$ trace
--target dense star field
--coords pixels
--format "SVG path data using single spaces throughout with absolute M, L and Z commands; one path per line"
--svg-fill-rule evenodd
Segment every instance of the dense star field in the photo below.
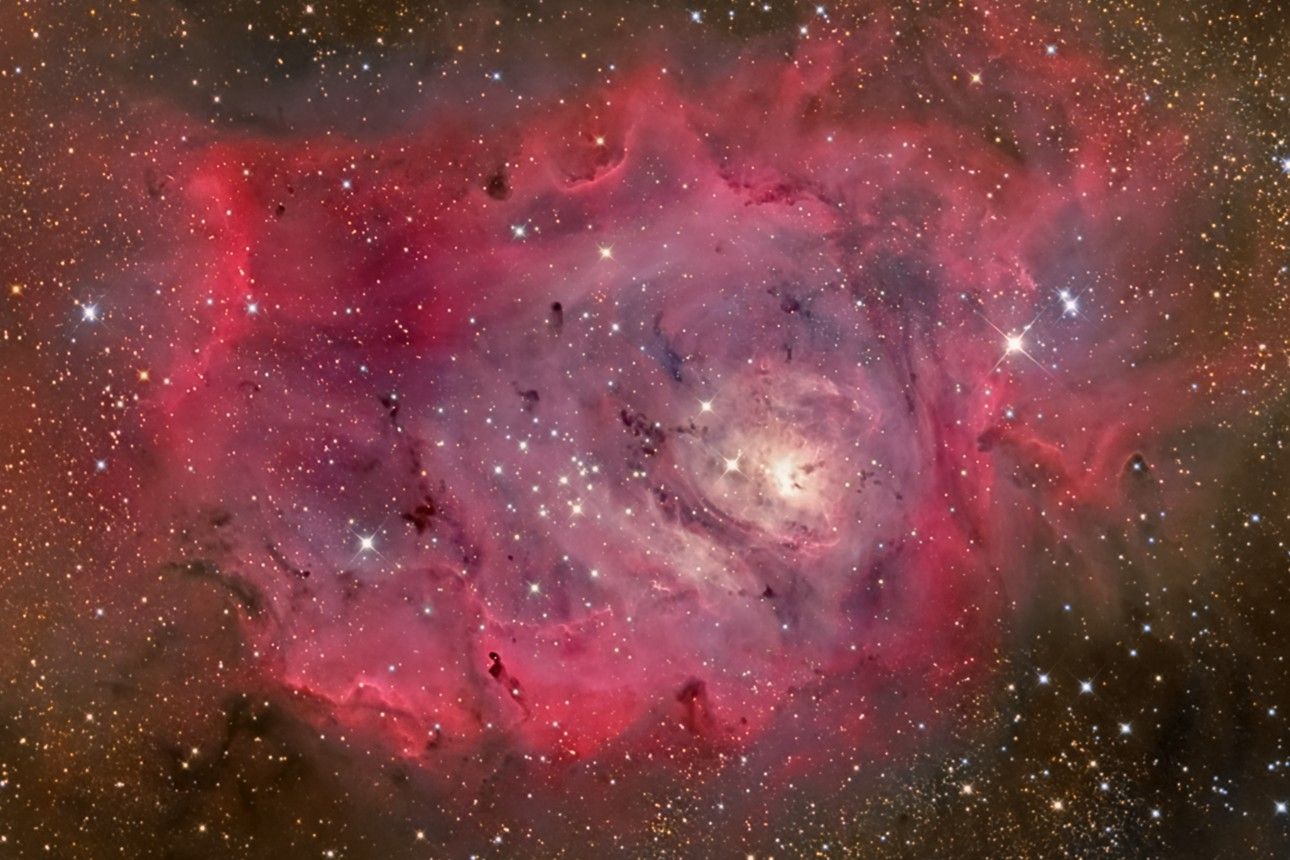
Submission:
M 7 636 L 0 652 L 0 854 L 17 857 L 1279 857 L 1290 853 L 1290 504 L 1289 24 L 1272 4 L 1140 3 L 483 3 L 12 0 L 0 9 L 0 590 Z

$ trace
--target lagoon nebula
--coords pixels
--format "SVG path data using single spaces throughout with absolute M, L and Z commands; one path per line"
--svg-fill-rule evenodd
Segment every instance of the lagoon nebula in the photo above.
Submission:
M 138 3 L 17 3 L 0 12 L 7 127 L 0 135 L 5 607 L 11 642 L 0 662 L 0 843 L 16 857 L 1148 857 L 1283 856 L 1290 847 L 1288 612 L 1286 212 L 1290 211 L 1286 27 L 1274 8 L 1218 4 L 617 4 Z

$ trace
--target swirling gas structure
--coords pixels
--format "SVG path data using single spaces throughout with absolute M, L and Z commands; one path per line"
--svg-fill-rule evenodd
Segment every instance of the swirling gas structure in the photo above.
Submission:
M 1010 626 L 1024 619 L 1037 583 L 1094 602 L 1115 588 L 1106 571 L 1105 530 L 1146 512 L 1159 439 L 1193 419 L 1183 396 L 1161 401 L 1156 391 L 1185 391 L 1206 334 L 1168 322 L 1188 312 L 1191 263 L 1178 249 L 1207 222 L 1207 205 L 1182 186 L 1184 139 L 1137 93 L 1072 46 L 1055 53 L 1017 27 L 1001 43 L 977 38 L 969 54 L 904 57 L 899 34 L 873 29 L 848 47 L 799 45 L 789 57 L 757 48 L 724 62 L 729 74 L 689 77 L 644 60 L 610 81 L 532 100 L 500 117 L 442 110 L 420 130 L 363 141 L 322 134 L 292 139 L 193 132 L 154 168 L 146 269 L 167 292 L 138 307 L 173 335 L 146 357 L 153 376 L 137 442 L 147 520 L 166 524 L 167 558 L 230 582 L 263 677 L 293 693 L 308 718 L 377 740 L 433 772 L 451 772 L 511 752 L 555 763 L 694 745 L 721 750 L 775 749 L 792 768 L 821 767 L 889 746 L 919 725 L 933 731 L 986 686 Z

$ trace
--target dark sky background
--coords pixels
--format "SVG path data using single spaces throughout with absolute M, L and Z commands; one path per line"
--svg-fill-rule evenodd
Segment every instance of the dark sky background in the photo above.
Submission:
M 0 594 L 8 635 L 0 656 L 0 854 L 18 857 L 1280 857 L 1290 850 L 1287 432 L 1290 151 L 1285 13 L 1273 4 L 606 3 L 11 2 L 0 9 Z

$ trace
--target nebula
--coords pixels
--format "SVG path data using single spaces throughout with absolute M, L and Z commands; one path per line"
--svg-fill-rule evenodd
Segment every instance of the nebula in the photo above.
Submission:
M 882 850 L 893 830 L 848 818 L 847 803 L 872 804 L 893 780 L 975 792 L 952 772 L 991 752 L 1005 758 L 1022 711 L 1017 685 L 1047 687 L 1059 663 L 1090 692 L 1119 675 L 1035 642 L 1078 617 L 1070 642 L 1124 645 L 1124 630 L 1203 639 L 1150 609 L 1195 586 L 1211 545 L 1212 493 L 1239 466 L 1219 439 L 1259 425 L 1240 417 L 1276 319 L 1250 317 L 1239 342 L 1220 303 L 1228 270 L 1240 271 L 1243 309 L 1270 301 L 1279 263 L 1231 221 L 1205 148 L 1223 132 L 1182 119 L 1167 94 L 1126 74 L 1092 34 L 1010 6 L 916 14 L 879 7 L 794 13 L 791 25 L 710 43 L 666 29 L 716 18 L 716 12 L 639 11 L 640 39 L 605 34 L 621 61 L 537 58 L 556 31 L 539 26 L 527 60 L 468 59 L 448 78 L 392 48 L 380 87 L 348 117 L 297 106 L 278 117 L 244 92 L 240 118 L 204 122 L 175 87 L 136 106 L 149 131 L 124 147 L 57 155 L 72 183 L 126 185 L 68 205 L 94 211 L 116 253 L 85 246 L 73 317 L 43 323 L 104 380 L 92 399 L 112 429 L 91 431 L 99 572 L 81 587 L 87 602 L 144 617 L 161 601 L 185 620 L 144 624 L 110 648 L 123 689 L 163 689 L 168 732 L 196 715 L 194 751 L 172 750 L 194 798 L 237 784 L 311 785 L 322 771 L 363 784 L 378 760 L 383 782 L 357 809 L 397 808 L 397 835 L 362 830 L 354 857 L 429 846 L 455 854 L 708 856 L 729 849 L 794 855 L 819 841 L 857 853 Z M 1150 816 L 1119 795 L 1087 818 L 1115 823 L 1086 850 L 1156 851 Z M 305 768 L 257 776 L 221 763 L 257 757 Z M 291 803 L 334 810 L 328 789 L 300 789 Z M 1146 718 L 1106 718 L 1107 737 L 1126 736 Z M 688 812 L 679 798 L 722 798 L 718 813 Z M 199 669 L 154 670 L 191 649 Z M 445 36 L 435 63 L 470 52 Z M 197 814 L 181 804 L 169 816 L 190 829 Z M 242 845 L 304 845 L 300 835 Z M 609 816 L 619 835 L 587 835 Z
M 1086 67 L 1079 58 L 997 70 L 1002 84 L 906 79 L 865 85 L 841 50 L 803 50 L 798 58 L 692 91 L 646 69 L 587 94 L 591 106 L 535 105 L 481 153 L 429 131 L 375 144 L 212 142 L 172 169 L 174 246 L 200 257 L 195 273 L 175 259 L 159 265 L 176 288 L 164 326 L 196 328 L 188 353 L 160 358 L 170 384 L 143 403 L 159 522 L 183 499 L 181 552 L 210 563 L 256 596 L 244 619 L 273 679 L 320 701 L 329 718 L 372 727 L 425 767 L 498 738 L 535 754 L 576 760 L 616 743 L 648 748 L 677 724 L 715 746 L 753 744 L 793 699 L 810 690 L 820 733 L 859 746 L 890 740 L 864 722 L 872 705 L 915 676 L 926 680 L 911 714 L 989 679 L 980 659 L 998 644 L 997 625 L 1028 587 L 1007 556 L 1028 541 L 1047 541 L 1086 508 L 1118 505 L 1139 479 L 1129 464 L 1158 419 L 1112 414 L 1167 370 L 1167 361 L 1136 369 L 1102 365 L 1084 339 L 1109 340 L 1136 319 L 1099 321 L 1145 257 L 1169 261 L 1167 236 L 1122 237 L 1130 211 L 1139 229 L 1181 207 L 1158 164 L 1175 156 L 1177 131 L 1121 117 L 1114 104 L 1071 104 L 1060 94 Z M 886 106 L 918 84 L 935 85 L 949 106 L 932 117 Z M 972 99 L 1010 109 L 1007 126 L 980 130 Z M 1009 75 L 1031 75 L 1026 102 L 1006 93 Z M 1118 134 L 1136 142 L 1112 159 L 1106 139 Z M 1073 426 L 1071 415 L 1107 417 L 1096 426 Z

